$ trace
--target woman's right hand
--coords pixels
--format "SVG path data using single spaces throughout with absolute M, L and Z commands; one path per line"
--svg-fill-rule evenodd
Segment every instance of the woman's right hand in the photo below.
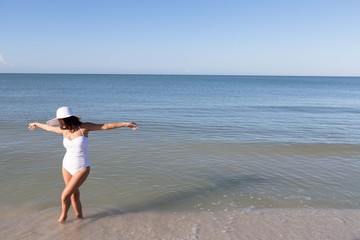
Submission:
M 30 131 L 34 131 L 37 126 L 36 127 L 36 122 L 32 123 L 30 123 L 28 124 L 28 128 Z

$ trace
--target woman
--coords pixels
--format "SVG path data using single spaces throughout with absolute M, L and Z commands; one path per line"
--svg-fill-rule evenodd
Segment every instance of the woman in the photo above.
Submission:
M 64 135 L 63 144 L 66 149 L 66 153 L 63 159 L 62 169 L 62 173 L 65 184 L 65 187 L 62 193 L 61 198 L 62 213 L 58 221 L 62 223 L 66 221 L 68 211 L 71 203 L 78 218 L 83 218 L 82 207 L 81 207 L 79 187 L 83 184 L 90 172 L 90 163 L 88 157 L 88 135 L 90 131 L 115 129 L 116 128 L 129 127 L 136 131 L 137 125 L 135 122 L 121 122 L 100 124 L 88 123 L 84 123 L 80 122 L 80 118 L 74 115 L 72 111 L 69 107 L 62 107 L 56 110 L 56 118 L 48 121 L 47 124 L 37 122 L 29 123 L 29 130 L 32 131 L 37 127 L 47 131 Z

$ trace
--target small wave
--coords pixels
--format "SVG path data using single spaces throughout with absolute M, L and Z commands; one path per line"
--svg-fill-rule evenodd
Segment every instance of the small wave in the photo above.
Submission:
M 191 148 L 191 150 L 209 154 L 222 153 L 232 154 L 251 155 L 256 155 L 260 154 L 269 155 L 318 155 L 325 156 L 329 155 L 334 156 L 358 156 L 360 153 L 360 144 L 339 144 L 317 143 L 199 143 L 197 144 L 192 144 L 187 148 Z

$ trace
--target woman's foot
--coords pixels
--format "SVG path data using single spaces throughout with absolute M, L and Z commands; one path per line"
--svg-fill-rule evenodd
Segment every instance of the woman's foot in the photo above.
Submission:
M 67 216 L 65 215 L 61 215 L 59 219 L 58 220 L 59 223 L 65 223 L 66 221 Z

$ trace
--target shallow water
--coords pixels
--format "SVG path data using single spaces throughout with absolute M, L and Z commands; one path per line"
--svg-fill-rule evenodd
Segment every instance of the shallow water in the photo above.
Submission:
M 2 239 L 91 239 L 137 239 L 141 240 L 150 239 L 178 240 L 193 239 L 211 239 L 224 240 L 229 239 L 250 240 L 254 239 L 283 240 L 291 239 L 298 240 L 339 240 L 350 240 L 359 239 L 360 235 L 358 228 L 360 221 L 360 212 L 355 210 L 326 210 L 304 209 L 264 209 L 258 210 L 249 208 L 230 211 L 204 212 L 153 212 L 155 211 L 133 213 L 129 212 L 122 212 L 117 210 L 89 209 L 89 216 L 81 220 L 70 218 L 66 224 L 60 224 L 50 220 L 55 218 L 54 209 L 49 209 L 1 225 Z

